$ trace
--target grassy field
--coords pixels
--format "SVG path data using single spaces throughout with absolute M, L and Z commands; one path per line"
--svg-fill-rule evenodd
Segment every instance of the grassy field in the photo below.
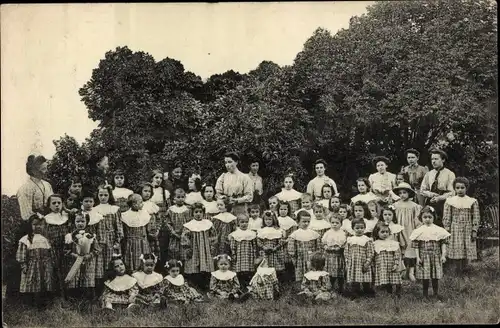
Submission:
M 378 324 L 393 324 L 498 323 L 500 316 L 500 292 L 498 248 L 486 250 L 482 261 L 473 263 L 472 271 L 463 277 L 445 276 L 440 285 L 440 292 L 445 302 L 426 301 L 421 297 L 421 284 L 405 282 L 403 289 L 404 296 L 399 300 L 389 297 L 380 290 L 375 298 L 352 300 L 340 297 L 322 305 L 299 304 L 288 295 L 284 295 L 280 300 L 273 302 L 255 302 L 250 300 L 242 304 L 232 304 L 221 301 L 201 304 L 171 306 L 163 311 L 156 309 L 138 309 L 132 312 L 120 309 L 112 313 L 98 309 L 97 306 L 75 305 L 66 309 L 53 306 L 42 312 L 20 306 L 13 307 L 5 306 L 3 310 L 3 322 L 9 327 L 84 327 L 97 326 L 126 327 L 153 326 L 238 326 L 261 325 L 329 325 Z

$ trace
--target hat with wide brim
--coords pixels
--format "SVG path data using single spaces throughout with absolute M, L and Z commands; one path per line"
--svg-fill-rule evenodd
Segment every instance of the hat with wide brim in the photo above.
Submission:
M 391 164 L 390 163 L 390 162 L 389 158 L 388 158 L 384 156 L 378 156 L 374 157 L 372 161 L 373 165 L 377 166 L 376 165 L 377 163 L 382 161 L 383 162 L 387 165 Z
M 411 185 L 405 182 L 401 182 L 397 187 L 393 189 L 393 191 L 397 196 L 400 190 L 405 190 L 409 193 L 409 197 L 411 198 L 414 197 L 416 192 L 412 189 Z

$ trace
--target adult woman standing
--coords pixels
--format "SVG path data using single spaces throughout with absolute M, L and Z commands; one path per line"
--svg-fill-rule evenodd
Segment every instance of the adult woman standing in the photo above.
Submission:
M 44 156 L 39 156 L 31 155 L 27 158 L 26 167 L 26 172 L 29 176 L 28 180 L 20 187 L 17 193 L 17 199 L 19 204 L 21 219 L 18 223 L 16 230 L 15 243 L 28 232 L 28 218 L 34 214 L 38 214 L 42 218 L 45 214 L 45 206 L 48 199 L 53 193 L 52 187 L 49 182 L 44 180 L 47 172 L 47 161 Z M 19 287 L 21 271 L 17 262 L 13 261 L 12 269 L 7 280 L 8 282 L 7 286 L 6 297 L 10 300 L 18 298 Z M 12 258 L 15 258 L 15 252 Z
M 218 197 L 224 196 L 229 197 L 230 204 L 234 205 L 232 211 L 234 215 L 247 213 L 247 204 L 251 203 L 253 199 L 253 183 L 246 173 L 245 174 L 238 170 L 237 166 L 239 161 L 239 157 L 235 152 L 230 152 L 224 155 L 224 161 L 227 172 L 223 173 L 217 180 L 215 188 Z
M 326 162 L 322 159 L 317 159 L 314 165 L 314 168 L 316 173 L 316 177 L 309 182 L 307 186 L 307 193 L 312 195 L 313 200 L 317 200 L 321 199 L 321 193 L 323 185 L 327 184 L 333 187 L 334 192 L 334 196 L 339 196 L 339 192 L 338 192 L 336 184 L 333 179 L 329 178 L 325 173 L 327 167 Z
M 184 174 L 183 168 L 180 163 L 176 163 L 173 168 L 171 173 L 164 181 L 164 188 L 169 191 L 171 197 L 173 197 L 174 193 L 177 188 L 182 188 L 187 194 L 188 190 L 188 178 Z
M 426 166 L 419 165 L 418 161 L 420 156 L 420 152 L 412 148 L 405 151 L 407 161 L 409 165 L 404 167 L 402 171 L 405 181 L 407 181 L 416 192 L 416 198 L 415 200 L 419 205 L 424 206 L 425 198 L 419 191 L 424 177 L 428 170 Z
M 370 175 L 369 178 L 372 193 L 378 198 L 378 202 L 382 205 L 386 205 L 391 203 L 399 199 L 399 196 L 395 195 L 392 190 L 396 187 L 396 175 L 387 171 L 387 168 L 390 162 L 388 158 L 384 156 L 377 156 L 373 159 L 373 163 L 378 171 Z

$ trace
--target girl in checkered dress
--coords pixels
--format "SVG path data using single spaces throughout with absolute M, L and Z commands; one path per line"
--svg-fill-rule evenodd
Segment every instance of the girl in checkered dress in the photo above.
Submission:
M 280 229 L 278 220 L 275 214 L 269 210 L 264 212 L 263 219 L 263 227 L 257 233 L 257 244 L 260 256 L 266 259 L 268 267 L 274 267 L 279 278 L 283 278 L 281 272 L 285 269 L 284 244 L 285 246 L 284 231 Z
M 316 203 L 314 206 L 314 212 L 315 218 L 311 220 L 310 224 L 309 224 L 308 228 L 317 232 L 321 238 L 323 234 L 331 228 L 331 226 L 330 222 L 326 220 L 327 210 L 327 208 L 320 204 Z
M 298 295 L 303 295 L 307 298 L 322 301 L 328 301 L 331 297 L 332 287 L 330 279 L 328 272 L 324 270 L 326 261 L 324 256 L 322 252 L 317 252 L 312 255 L 310 260 L 311 266 L 311 270 L 304 274 L 301 285 L 301 290 Z
M 104 285 L 104 275 L 107 270 L 113 254 L 116 253 L 121 254 L 121 243 L 124 236 L 123 227 L 119 207 L 114 205 L 114 200 L 111 187 L 110 185 L 100 185 L 98 189 L 98 197 L 99 205 L 95 206 L 93 211 L 98 213 L 103 217 L 97 225 L 96 229 L 97 239 L 101 253 L 96 258 L 96 292 L 100 294 Z
M 294 213 L 294 217 L 297 222 L 298 222 L 298 220 L 297 215 L 300 210 L 304 210 L 309 213 L 311 219 L 315 218 L 313 210 L 313 196 L 307 193 L 303 193 L 301 197 L 301 209 L 300 209 L 295 212 Z
M 294 213 L 300 209 L 300 205 L 302 194 L 294 189 L 293 190 L 294 184 L 294 178 L 292 174 L 288 174 L 290 175 L 285 176 L 283 184 L 284 184 L 284 188 L 282 188 L 282 191 L 275 195 L 279 201 L 284 202 L 290 204 L 290 216 L 294 216 L 293 212 Z
M 371 239 L 373 230 L 376 225 L 378 221 L 377 217 L 372 217 L 372 214 L 368 208 L 367 204 L 361 201 L 359 201 L 354 204 L 353 208 L 354 218 L 363 220 L 365 224 L 364 234 Z M 354 231 L 352 229 L 352 220 L 351 223 L 351 229 L 350 234 L 355 235 Z
M 67 212 L 62 212 L 62 196 L 54 194 L 47 199 L 47 206 L 51 212 L 44 217 L 45 223 L 45 235 L 54 251 L 55 255 L 55 262 L 58 269 L 57 274 L 57 290 L 62 294 L 64 289 L 63 282 L 63 275 L 67 268 L 67 262 L 65 256 L 65 251 L 64 247 L 65 241 L 65 236 L 71 231 L 69 218 Z
M 255 231 L 259 231 L 262 227 L 262 219 L 260 216 L 260 206 L 257 204 L 253 204 L 248 206 L 249 218 L 249 229 Z
M 381 207 L 378 201 L 372 200 L 367 203 L 366 203 L 368 208 L 369 214 L 366 214 L 370 216 L 364 216 L 366 217 L 364 218 L 369 220 L 365 221 L 367 225 L 365 231 L 366 235 L 370 237 L 371 237 L 374 228 L 378 221 L 381 211 Z
M 164 177 L 162 170 L 153 170 L 151 176 L 151 183 L 153 187 L 153 193 L 150 200 L 158 206 L 159 210 L 158 214 L 159 218 L 163 220 L 166 215 L 168 208 L 170 205 L 170 192 L 163 187 L 164 183 L 163 177 Z
M 202 184 L 200 176 L 193 174 L 188 180 L 188 187 L 189 191 L 186 195 L 186 197 L 185 201 L 186 205 L 191 206 L 195 203 L 200 203 L 204 200 L 202 196 L 201 190 L 202 188 Z
M 205 218 L 205 209 L 201 203 L 194 203 L 192 210 L 192 215 L 193 219 L 183 225 L 183 232 L 181 236 L 181 242 L 183 258 L 185 258 L 185 272 L 189 280 L 199 288 L 206 289 L 207 287 L 209 273 L 214 270 L 213 259 L 212 257 L 215 251 L 214 246 L 217 236 L 213 223 L 209 220 Z
M 408 277 L 412 281 L 416 281 L 415 275 L 416 257 L 415 249 L 411 247 L 411 243 L 409 241 L 409 237 L 414 229 L 415 229 L 422 224 L 418 218 L 422 207 L 418 204 L 410 200 L 415 197 L 415 192 L 409 183 L 402 183 L 392 191 L 401 198 L 394 205 L 397 222 L 404 228 L 399 237 L 404 237 L 407 244 L 403 254 L 404 259 L 404 263 L 407 268 Z
M 150 216 L 150 223 L 149 225 L 150 229 L 148 238 L 151 252 L 156 256 L 160 256 L 161 250 L 160 252 L 159 236 L 159 232 L 161 225 L 161 221 L 159 216 L 159 212 L 160 208 L 153 202 L 151 201 L 151 197 L 153 193 L 154 188 L 152 184 L 148 182 L 141 184 L 138 189 L 138 193 L 142 196 L 143 202 L 143 210 L 147 212 Z
M 373 276 L 372 269 L 372 263 L 374 255 L 374 248 L 372 239 L 364 234 L 366 224 L 364 220 L 359 218 L 354 218 L 351 223 L 354 236 L 348 237 L 347 240 L 344 253 L 346 259 L 347 283 L 351 283 L 354 291 L 359 296 L 365 294 L 371 296 L 375 294 L 371 286 Z M 363 288 L 363 294 L 361 290 L 361 284 Z
M 109 264 L 106 276 L 108 276 L 104 284 L 105 285 L 103 293 L 100 299 L 103 308 L 113 310 L 113 305 L 119 304 L 128 306 L 129 308 L 136 304 L 136 298 L 139 292 L 137 281 L 135 278 L 128 274 L 128 271 L 119 254 L 114 254 Z
M 435 297 L 439 299 L 438 290 L 438 283 L 443 275 L 443 263 L 446 261 L 447 249 L 446 245 L 450 235 L 445 229 L 433 224 L 436 216 L 436 212 L 434 208 L 430 206 L 425 206 L 420 213 L 420 219 L 424 224 L 413 231 L 409 238 L 412 243 L 412 247 L 416 250 L 417 263 L 416 272 L 416 278 L 422 280 L 424 297 L 428 297 L 428 293 L 429 281 L 432 281 L 432 287 Z
M 395 287 L 396 296 L 400 298 L 401 292 L 401 284 L 402 284 L 400 272 L 401 256 L 401 250 L 398 242 L 390 238 L 391 232 L 389 224 L 384 222 L 377 225 L 374 230 L 374 234 L 376 239 L 373 244 L 375 253 L 374 259 L 375 265 L 375 286 L 382 286 L 386 289 L 388 293 L 392 294 L 393 284 Z
M 113 175 L 113 196 L 117 205 L 122 213 L 129 209 L 128 201 L 128 197 L 133 194 L 133 191 L 125 187 L 126 183 L 125 173 L 121 170 L 116 170 Z
M 338 213 L 338 210 L 341 204 L 341 201 L 339 197 L 337 196 L 332 196 L 329 201 L 328 206 L 328 213 L 331 214 Z
M 295 220 L 290 217 L 292 211 L 290 203 L 280 201 L 278 209 L 279 209 L 279 213 L 278 222 L 280 228 L 284 233 L 284 243 L 283 250 L 284 256 L 284 263 L 285 267 L 282 273 L 283 277 L 280 277 L 282 282 L 290 282 L 290 283 L 294 281 L 294 269 L 293 264 L 289 255 L 286 250 L 288 238 L 293 231 L 297 230 L 298 226 Z
M 42 235 L 44 222 L 37 214 L 33 214 L 28 221 L 28 234 L 22 237 L 19 241 L 18 249 L 16 255 L 16 259 L 19 263 L 21 267 L 21 273 L 20 292 L 23 296 L 23 299 L 28 302 L 34 302 L 38 306 L 43 305 L 41 301 L 44 296 L 46 297 L 55 290 L 55 272 L 56 268 L 55 257 L 55 253 L 50 244 L 49 240 Z
M 354 230 L 353 232 L 351 222 L 353 218 L 350 213 L 351 211 L 351 206 L 349 206 L 345 204 L 341 204 L 339 207 L 337 215 L 341 220 L 342 223 L 341 228 L 347 235 L 348 236 L 353 236 L 354 234 Z
M 211 219 L 215 215 L 219 214 L 219 210 L 217 206 L 217 202 L 215 199 L 215 189 L 213 185 L 207 184 L 202 186 L 201 192 L 203 199 L 202 203 L 205 208 L 205 215 L 207 219 Z
M 163 281 L 164 284 L 163 295 L 167 302 L 170 301 L 178 302 L 186 304 L 193 302 L 202 302 L 204 297 L 193 288 L 189 286 L 181 273 L 182 263 L 183 262 L 173 259 L 167 262 L 165 266 L 168 272 Z
M 311 254 L 319 249 L 320 243 L 320 237 L 318 233 L 308 228 L 311 218 L 310 214 L 304 210 L 300 210 L 297 215 L 298 224 L 299 228 L 291 234 L 288 239 L 287 250 L 291 258 L 295 268 L 295 282 L 301 282 L 305 273 L 309 271 L 308 262 Z
M 137 194 L 133 194 L 129 197 L 127 205 L 131 208 L 120 216 L 123 224 L 124 232 L 123 248 L 124 260 L 125 265 L 132 271 L 139 269 L 141 262 L 139 258 L 141 254 L 150 253 L 149 239 L 153 238 L 153 225 L 150 219 L 151 217 L 148 212 L 142 209 L 143 204 L 142 197 Z
M 217 200 L 217 205 L 220 213 L 216 215 L 212 218 L 213 225 L 217 235 L 217 239 L 214 246 L 215 248 L 216 254 L 225 254 L 230 252 L 230 248 L 229 241 L 228 237 L 230 233 L 236 230 L 236 217 L 231 213 L 232 207 L 229 202 L 229 198 L 223 197 Z
M 71 280 L 67 276 L 65 282 L 68 290 L 68 294 L 76 298 L 85 297 L 88 299 L 93 299 L 95 295 L 96 258 L 101 251 L 94 231 L 89 225 L 91 219 L 88 213 L 79 212 L 74 215 L 74 224 L 75 230 L 66 237 L 65 251 L 68 262 L 72 264 L 76 261 L 83 260 L 83 261 Z M 80 238 L 85 238 L 90 245 L 87 252 L 86 245 L 82 247 L 80 244 Z
M 166 229 L 169 233 L 169 240 L 168 253 L 167 257 L 170 259 L 177 259 L 184 260 L 181 253 L 181 235 L 184 228 L 184 224 L 191 220 L 191 210 L 184 204 L 185 198 L 185 190 L 179 188 L 174 191 L 174 200 L 173 198 L 174 205 L 169 208 L 167 212 L 166 225 Z
M 347 235 L 345 231 L 341 229 L 341 219 L 337 216 L 333 216 L 331 219 L 331 228 L 323 236 L 321 242 L 325 251 L 326 263 L 326 270 L 329 274 L 332 287 L 333 287 L 336 281 L 338 284 L 338 293 L 343 294 L 344 279 L 345 273 L 345 264 L 344 249 L 347 239 Z
M 447 257 L 455 263 L 456 272 L 461 274 L 468 261 L 477 259 L 476 241 L 480 218 L 479 206 L 476 199 L 465 195 L 469 185 L 469 180 L 463 177 L 459 177 L 454 180 L 453 184 L 456 195 L 447 199 L 444 205 L 443 220 L 444 228 L 451 233 L 450 241 L 447 252 Z
M 237 215 L 238 229 L 230 234 L 229 237 L 231 251 L 231 255 L 234 263 L 233 267 L 238 276 L 239 281 L 243 287 L 247 287 L 252 277 L 254 269 L 255 261 L 257 254 L 257 242 L 256 238 L 257 236 L 256 232 L 249 229 L 248 224 L 248 216 L 244 214 Z
M 230 270 L 231 257 L 226 254 L 221 254 L 214 259 L 217 263 L 218 270 L 211 273 L 210 284 L 210 291 L 207 295 L 211 298 L 227 299 L 232 300 L 239 299 L 243 294 L 240 289 L 240 284 L 236 272 Z
M 132 276 L 136 279 L 139 292 L 136 298 L 136 302 L 146 305 L 159 305 L 161 302 L 161 298 L 163 286 L 163 275 L 153 271 L 157 263 L 157 256 L 153 253 L 150 254 L 142 254 L 139 258 L 141 261 L 141 266 L 138 271 L 133 273 Z
M 321 200 L 316 201 L 316 204 L 320 204 L 321 205 L 325 208 L 328 209 L 330 206 L 330 200 L 332 197 L 334 193 L 333 187 L 332 186 L 328 184 L 324 184 L 322 187 L 321 192 Z
M 388 239 L 398 242 L 400 249 L 403 255 L 408 243 L 403 233 L 404 227 L 398 224 L 397 223 L 397 219 L 394 205 L 386 205 L 382 210 L 380 215 L 380 219 L 378 224 L 385 224 L 389 227 L 390 233 Z M 406 272 L 406 268 L 404 264 L 401 255 L 401 260 L 399 264 L 398 271 L 400 273 Z M 374 236 L 376 239 L 377 237 L 375 234 Z

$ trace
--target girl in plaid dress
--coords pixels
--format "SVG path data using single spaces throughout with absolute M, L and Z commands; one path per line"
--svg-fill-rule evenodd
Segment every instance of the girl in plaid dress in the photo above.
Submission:
M 341 204 L 340 198 L 337 196 L 332 196 L 329 201 L 328 205 L 328 209 L 327 207 L 329 213 L 337 213 L 339 208 Z
M 352 217 L 350 214 L 351 208 L 352 207 L 345 204 L 341 204 L 338 211 L 337 215 L 341 220 L 342 223 L 341 228 L 347 235 L 348 236 L 352 236 L 354 235 L 354 231 L 352 229 L 351 220 L 352 222 Z
M 168 256 L 169 259 L 179 259 L 184 260 L 181 253 L 181 236 L 183 229 L 184 224 L 191 220 L 191 210 L 184 204 L 185 198 L 185 191 L 179 188 L 174 191 L 174 205 L 169 208 L 167 212 L 166 224 L 166 228 L 169 233 L 169 237 Z
M 389 238 L 391 231 L 389 227 L 389 224 L 384 222 L 377 225 L 377 226 L 374 230 L 374 234 L 376 238 L 375 242 L 373 243 L 375 254 L 374 258 L 375 266 L 375 286 L 383 286 L 388 293 L 392 294 L 393 286 L 394 284 L 395 286 L 396 297 L 400 297 L 401 293 L 401 276 L 399 272 L 401 260 L 401 250 L 398 242 Z
M 188 180 L 188 187 L 189 191 L 186 197 L 185 201 L 186 205 L 190 206 L 194 204 L 195 203 L 200 203 L 204 200 L 201 193 L 202 185 L 201 178 L 198 176 L 193 174 Z
M 217 205 L 220 213 L 216 215 L 212 218 L 213 225 L 217 235 L 217 239 L 214 246 L 216 254 L 224 254 L 230 252 L 230 248 L 229 241 L 228 237 L 230 233 L 236 230 L 236 217 L 231 213 L 232 207 L 229 202 L 229 198 L 223 197 L 217 200 Z
M 125 305 L 129 308 L 136 304 L 136 298 L 139 292 L 139 289 L 137 284 L 137 280 L 128 274 L 125 265 L 122 260 L 120 255 L 114 255 L 112 260 L 110 261 L 107 273 L 107 279 L 104 284 L 104 291 L 100 299 L 103 308 L 113 310 L 113 304 Z
M 311 264 L 311 270 L 304 274 L 301 285 L 301 290 L 298 295 L 304 295 L 308 299 L 313 299 L 317 301 L 327 301 L 331 299 L 332 286 L 328 272 L 324 270 L 326 261 L 324 256 L 321 252 L 317 252 L 312 255 L 310 260 Z
M 354 204 L 353 210 L 355 219 L 362 219 L 365 223 L 365 228 L 364 232 L 367 237 L 372 238 L 372 233 L 374 228 L 378 222 L 378 216 L 372 218 L 372 214 L 368 208 L 367 204 L 361 201 L 359 201 Z M 350 231 L 352 235 L 355 235 L 354 230 Z M 351 220 L 351 230 L 352 228 L 352 222 Z
M 351 283 L 354 291 L 359 296 L 365 294 L 369 296 L 373 296 L 374 292 L 370 284 L 372 283 L 372 264 L 374 253 L 374 248 L 372 239 L 366 236 L 364 232 L 366 225 L 365 220 L 358 218 L 356 218 L 351 221 L 353 231 L 355 235 L 347 238 L 344 254 L 346 259 L 347 283 Z M 363 291 L 360 289 L 362 284 Z
M 327 212 L 327 208 L 320 204 L 316 203 L 314 206 L 314 212 L 315 218 L 311 220 L 310 224 L 309 224 L 308 228 L 317 232 L 321 238 L 323 234 L 331 228 L 331 224 L 326 219 Z
M 117 205 L 122 213 L 129 209 L 128 202 L 128 197 L 133 194 L 133 191 L 129 189 L 124 187 L 126 184 L 125 175 L 122 170 L 116 170 L 113 175 L 113 196 Z
M 248 229 L 248 216 L 244 214 L 237 215 L 238 229 L 229 235 L 230 247 L 234 265 L 233 267 L 238 276 L 239 281 L 243 287 L 247 287 L 252 277 L 254 269 L 255 261 L 257 254 L 257 247 L 256 232 Z
M 378 200 L 377 196 L 370 191 L 371 187 L 370 183 L 368 179 L 364 177 L 363 177 L 356 179 L 357 187 L 359 194 L 351 198 L 351 206 L 353 206 L 356 202 L 361 201 L 367 203 L 373 200 Z
M 319 204 L 328 209 L 330 205 L 330 200 L 332 197 L 334 193 L 333 187 L 332 186 L 328 184 L 324 184 L 322 187 L 321 192 L 321 200 L 316 201 L 316 204 Z
M 38 306 L 43 306 L 43 297 L 47 298 L 55 289 L 55 272 L 56 268 L 54 251 L 50 244 L 49 240 L 42 235 L 44 221 L 36 214 L 29 216 L 28 225 L 28 234 L 22 237 L 19 241 L 18 249 L 16 255 L 16 261 L 21 265 L 21 273 L 20 292 L 23 296 L 23 300 L 29 302 L 33 302 Z
M 259 231 L 262 227 L 262 218 L 260 218 L 260 206 L 257 204 L 253 204 L 248 207 L 249 217 L 249 229 L 255 231 Z
M 378 218 L 380 215 L 381 210 L 381 206 L 378 201 L 374 200 L 371 200 L 366 203 L 368 207 L 368 209 L 370 213 L 372 218 Z
M 96 257 L 99 255 L 100 251 L 99 245 L 96 239 L 95 230 L 89 224 L 91 220 L 89 213 L 77 212 L 74 218 L 74 225 L 75 229 L 72 233 L 68 234 L 65 246 L 65 252 L 68 259 L 68 263 L 74 263 L 80 256 L 84 260 L 72 278 L 68 281 L 68 276 L 65 280 L 69 295 L 76 299 L 82 296 L 90 300 L 94 298 L 95 294 Z M 79 239 L 85 236 L 90 242 L 90 246 L 88 252 L 81 247 L 79 243 Z
M 67 264 L 65 258 L 64 246 L 65 242 L 65 237 L 70 231 L 70 224 L 67 213 L 62 211 L 63 202 L 61 196 L 57 194 L 52 194 L 47 201 L 47 206 L 51 212 L 44 217 L 46 223 L 45 228 L 46 233 L 42 233 L 48 238 L 50 244 L 54 250 L 56 267 L 58 268 L 57 275 L 57 290 L 62 294 L 64 293 L 63 278 L 64 280 L 63 273 L 67 268 Z
M 168 261 L 165 266 L 168 271 L 168 275 L 164 279 L 164 284 L 163 295 L 167 302 L 169 301 L 180 302 L 186 304 L 193 302 L 203 302 L 203 296 L 199 293 L 193 288 L 189 286 L 181 273 L 182 262 L 174 259 Z
M 403 226 L 403 231 L 401 231 L 400 237 L 404 237 L 407 244 L 403 255 L 404 259 L 404 263 L 407 268 L 408 277 L 412 281 L 416 281 L 415 275 L 416 257 L 415 249 L 411 247 L 411 243 L 409 243 L 409 237 L 414 229 L 415 229 L 422 224 L 418 218 L 422 207 L 418 204 L 410 200 L 415 197 L 415 192 L 409 183 L 403 183 L 393 190 L 400 198 L 394 205 L 397 222 L 399 225 Z
M 139 194 L 142 196 L 143 202 L 143 206 L 142 210 L 146 211 L 150 216 L 150 235 L 148 235 L 150 250 L 155 256 L 159 256 L 161 252 L 160 249 L 159 238 L 158 238 L 161 225 L 159 214 L 159 207 L 155 203 L 151 201 L 151 197 L 153 193 L 153 185 L 147 182 L 140 185 L 138 189 Z
M 293 189 L 294 185 L 294 178 L 292 174 L 290 174 L 284 177 L 284 187 L 281 192 L 275 195 L 279 201 L 284 202 L 290 204 L 290 216 L 294 216 L 293 212 L 294 213 L 300 209 L 300 201 L 303 194 Z
M 293 264 L 289 255 L 286 249 L 287 245 L 286 244 L 291 233 L 297 230 L 298 226 L 295 220 L 290 217 L 292 211 L 290 203 L 280 201 L 279 206 L 279 212 L 278 223 L 280 228 L 284 233 L 284 243 L 283 248 L 285 269 L 282 273 L 283 277 L 279 280 L 286 282 L 290 282 L 290 283 L 294 281 L 294 269 Z
M 311 218 L 308 212 L 304 210 L 300 210 L 297 215 L 298 224 L 299 228 L 291 234 L 288 239 L 287 250 L 291 258 L 295 268 L 295 282 L 301 282 L 305 273 L 309 271 L 308 264 L 310 254 L 318 250 L 320 245 L 320 237 L 318 233 L 308 228 Z
M 262 257 L 259 263 L 255 274 L 252 278 L 249 285 L 248 289 L 253 299 L 258 300 L 273 300 L 280 296 L 279 295 L 280 290 L 277 275 L 275 269 L 267 266 L 267 261 Z
M 398 224 L 394 205 L 386 205 L 382 210 L 380 215 L 380 219 L 378 224 L 385 224 L 389 227 L 390 233 L 387 239 L 396 241 L 400 245 L 400 249 L 403 255 L 408 243 L 403 233 L 404 227 Z M 406 269 L 401 256 L 400 258 L 401 260 L 399 265 L 398 272 L 402 273 L 406 271 Z M 376 233 L 373 237 L 377 238 Z
M 210 291 L 207 295 L 211 298 L 227 299 L 232 300 L 239 299 L 242 294 L 240 288 L 240 284 L 237 275 L 234 271 L 229 270 L 230 266 L 231 257 L 226 254 L 221 254 L 214 258 L 217 263 L 218 270 L 211 273 L 210 284 Z
M 215 199 L 215 189 L 213 185 L 207 185 L 209 184 L 202 186 L 201 192 L 203 199 L 202 203 L 205 208 L 205 215 L 207 219 L 211 219 L 215 215 L 219 214 L 219 210 L 217 206 L 217 202 Z
M 312 203 L 313 198 L 310 194 L 304 193 L 306 194 L 302 194 L 301 201 L 301 206 L 303 207 L 295 212 L 294 213 L 294 217 L 297 222 L 298 222 L 297 215 L 300 210 L 304 210 L 309 213 L 311 220 L 315 217 L 313 211 L 313 201 Z
M 341 219 L 334 215 L 331 220 L 331 229 L 324 234 L 321 241 L 325 251 L 326 263 L 326 270 L 329 274 L 332 288 L 337 280 L 338 285 L 338 293 L 343 294 L 344 279 L 345 273 L 345 267 L 344 248 L 347 240 L 347 236 L 345 231 L 341 229 Z
M 144 305 L 159 305 L 161 302 L 161 298 L 163 286 L 163 275 L 153 271 L 157 263 L 157 256 L 153 253 L 150 254 L 142 254 L 139 258 L 141 261 L 141 267 L 138 271 L 133 273 L 132 276 L 136 279 L 139 293 L 137 294 L 136 301 Z
M 213 260 L 212 257 L 214 253 L 214 243 L 217 238 L 213 223 L 209 220 L 204 218 L 205 214 L 203 205 L 199 203 L 194 203 L 192 211 L 193 219 L 187 223 L 184 224 L 181 239 L 182 253 L 185 259 L 185 272 L 190 280 L 199 288 L 206 289 L 208 280 L 208 274 L 214 270 Z
M 284 231 L 280 229 L 278 220 L 274 213 L 269 210 L 264 212 L 263 219 L 263 227 L 257 233 L 257 244 L 260 256 L 266 259 L 268 267 L 273 267 L 276 271 L 279 279 L 283 279 L 282 272 L 285 269 L 284 244 L 285 246 Z
M 416 278 L 422 280 L 424 297 L 428 297 L 428 293 L 429 281 L 432 280 L 432 287 L 434 295 L 439 301 L 438 288 L 438 283 L 443 275 L 443 270 L 442 266 L 446 260 L 447 246 L 446 248 L 450 234 L 445 229 L 433 224 L 434 220 L 436 216 L 436 212 L 434 208 L 430 206 L 425 206 L 420 213 L 420 219 L 424 224 L 413 231 L 409 238 L 412 243 L 412 247 L 416 250 L 417 265 L 416 270 Z
M 103 216 L 103 217 L 97 226 L 97 239 L 102 253 L 96 257 L 96 293 L 100 294 L 104 285 L 104 275 L 107 270 L 113 254 L 117 253 L 121 254 L 121 243 L 124 236 L 123 227 L 119 207 L 114 205 L 114 200 L 111 187 L 110 185 L 100 185 L 98 189 L 98 198 L 99 204 L 93 210 Z
M 163 187 L 164 183 L 163 176 L 163 172 L 160 170 L 153 170 L 151 177 L 151 183 L 153 187 L 153 192 L 152 196 L 150 200 L 158 206 L 159 210 L 158 215 L 161 220 L 166 216 L 167 210 L 170 205 L 170 192 Z
M 447 257 L 455 263 L 455 268 L 457 273 L 462 273 L 468 261 L 477 259 L 476 241 L 480 218 L 479 206 L 477 200 L 466 195 L 466 192 L 469 186 L 469 180 L 463 177 L 459 177 L 454 180 L 453 185 L 456 195 L 447 199 L 444 205 L 443 220 L 444 228 L 451 233 L 450 241 L 447 252 Z
M 124 260 L 125 265 L 132 271 L 137 270 L 141 264 L 139 258 L 141 254 L 151 253 L 148 239 L 153 238 L 151 216 L 144 210 L 142 210 L 143 203 L 141 195 L 133 194 L 129 198 L 127 204 L 130 208 L 127 212 L 122 213 L 121 220 L 123 224 L 124 232 L 123 248 Z

